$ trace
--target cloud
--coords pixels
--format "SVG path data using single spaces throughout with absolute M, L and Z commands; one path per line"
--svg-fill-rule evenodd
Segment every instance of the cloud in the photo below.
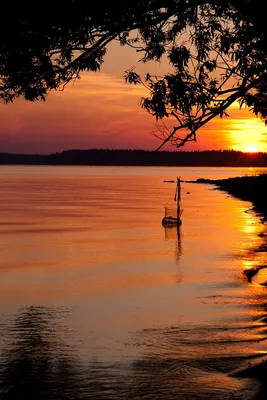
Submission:
M 154 149 L 159 146 L 160 141 L 151 135 L 156 120 L 140 107 L 139 101 L 142 96 L 146 96 L 147 92 L 144 87 L 126 84 L 121 77 L 105 73 L 84 73 L 81 79 L 72 84 L 67 85 L 64 91 L 53 91 L 48 97 L 46 102 L 38 102 L 32 103 L 19 99 L 12 104 L 0 106 L 0 116 L 1 120 L 0 133 L 0 151 L 38 153 L 50 153 L 72 148 L 88 148 L 92 147 L 107 148 L 133 148 Z M 199 141 L 188 143 L 183 150 L 225 149 L 240 145 L 245 137 L 249 135 L 244 132 L 257 132 L 258 140 L 262 142 L 262 137 L 266 135 L 266 127 L 250 113 L 247 109 L 241 110 L 235 104 L 229 111 L 230 117 L 216 118 L 203 127 L 197 135 Z M 167 145 L 165 149 L 176 150 L 173 146 Z M 172 121 L 168 122 L 172 128 Z M 238 136 L 239 131 L 242 135 Z

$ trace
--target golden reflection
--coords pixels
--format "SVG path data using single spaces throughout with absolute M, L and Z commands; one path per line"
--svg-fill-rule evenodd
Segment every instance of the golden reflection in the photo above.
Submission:
M 158 398 L 194 398 L 201 390 L 205 392 L 201 398 L 218 398 L 213 395 L 216 390 L 225 390 L 225 395 L 220 392 L 220 398 L 229 398 L 229 392 L 242 383 L 230 377 L 229 372 L 246 365 L 253 358 L 264 355 L 266 350 L 265 329 L 267 325 L 267 288 L 253 283 L 259 271 L 249 281 L 242 272 L 264 265 L 264 252 L 251 252 L 265 240 L 256 235 L 263 230 L 252 213 L 244 213 L 249 206 L 217 191 L 208 189 L 203 185 L 191 185 L 184 199 L 185 213 L 182 227 L 161 227 L 162 207 L 166 198 L 166 191 L 162 182 L 170 169 L 151 169 L 149 173 L 144 169 L 122 168 L 118 169 L 80 168 L 52 169 L 34 169 L 12 180 L 10 185 L 6 182 L 0 196 L 5 208 L 0 210 L 1 224 L 0 296 L 2 313 L 22 305 L 65 305 L 74 310 L 68 321 L 74 333 L 70 335 L 70 347 L 77 342 L 77 356 L 89 360 L 89 354 L 97 354 L 99 360 L 118 360 L 126 371 L 134 371 L 134 377 L 122 382 L 130 385 L 136 376 L 139 380 L 131 387 L 119 386 L 117 375 L 113 379 L 120 392 L 110 396 L 111 377 L 98 364 L 94 370 L 103 374 L 103 382 L 109 382 L 109 387 L 102 396 L 101 388 L 85 398 L 120 397 L 120 393 L 126 393 L 128 399 L 136 399 L 140 393 L 134 391 L 139 389 Z M 90 384 L 87 373 L 68 363 L 67 368 L 74 368 L 75 376 L 84 377 L 86 383 L 79 381 L 73 391 L 67 386 L 68 393 L 80 393 L 79 388 Z M 19 355 L 13 348 L 4 361 L 11 361 L 10 370 L 6 371 L 8 379 L 14 377 L 12 368 L 20 362 Z M 50 353 L 46 342 L 39 359 L 46 366 L 46 356 L 50 354 L 54 361 L 58 359 L 52 343 Z M 33 317 L 42 313 L 31 308 L 31 315 L 23 311 L 23 320 L 31 327 Z M 30 349 L 23 329 L 23 350 L 28 349 L 38 360 L 37 347 Z M 139 341 L 129 345 L 129 333 L 137 332 Z M 124 368 L 123 361 L 118 354 L 129 360 L 131 365 Z M 65 338 L 61 327 L 53 324 L 53 328 Z M 159 374 L 166 376 L 163 387 L 158 378 Z M 216 170 L 204 169 L 205 174 L 216 174 Z M 90 371 L 94 385 L 98 378 Z M 62 369 L 55 370 L 54 380 Z M 233 271 L 235 265 L 243 270 Z M 51 373 L 48 364 L 47 377 Z M 35 328 L 29 331 L 36 335 Z
M 267 267 L 264 263 L 265 260 L 261 253 L 251 253 L 251 259 L 247 259 L 248 255 L 247 256 L 245 260 L 241 260 L 241 266 L 245 280 L 249 283 L 254 285 L 255 286 L 259 286 L 259 282 L 263 283 L 267 280 L 266 271 L 266 267 Z M 261 286 L 262 289 L 262 283 L 260 286 Z
M 255 234 L 259 229 L 259 224 L 257 223 L 255 215 L 253 214 L 248 210 L 247 209 L 244 213 L 244 218 L 242 221 L 242 231 L 245 233 Z

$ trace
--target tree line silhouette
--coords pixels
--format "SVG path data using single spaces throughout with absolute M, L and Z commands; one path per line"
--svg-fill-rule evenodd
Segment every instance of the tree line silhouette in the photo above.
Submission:
M 0 153 L 0 165 L 93 165 L 136 166 L 192 166 L 249 167 L 267 167 L 267 153 L 244 153 L 240 151 L 228 150 L 221 150 L 217 151 L 213 150 L 199 151 L 162 151 L 158 152 L 145 150 L 129 150 L 107 149 L 91 149 L 87 150 L 68 150 L 47 155 L 31 154 L 18 154 Z

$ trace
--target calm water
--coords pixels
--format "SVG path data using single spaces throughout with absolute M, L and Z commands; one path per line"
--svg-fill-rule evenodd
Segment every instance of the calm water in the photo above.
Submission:
M 1 166 L 0 171 L 0 381 L 0 399 L 13 400 L 60 399 L 163 399 L 251 399 L 255 390 L 265 394 L 258 381 L 235 377 L 233 372 L 264 360 L 267 349 L 267 288 L 260 284 L 267 281 L 267 275 L 264 268 L 249 282 L 242 271 L 266 264 L 266 253 L 258 251 L 267 238 L 257 236 L 267 229 L 250 209 L 252 204 L 232 198 L 208 185 L 182 183 L 183 223 L 179 232 L 174 228 L 164 229 L 161 224 L 165 205 L 174 195 L 174 184 L 162 182 L 180 175 L 183 180 L 192 180 L 200 177 L 213 178 L 258 174 L 267 170 L 218 168 L 46 167 Z

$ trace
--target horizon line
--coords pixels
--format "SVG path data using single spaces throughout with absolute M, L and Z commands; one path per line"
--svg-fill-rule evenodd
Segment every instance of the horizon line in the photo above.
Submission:
M 80 152 L 93 151 L 116 151 L 120 152 L 124 151 L 135 152 L 160 153 L 193 153 L 216 152 L 220 153 L 224 152 L 228 152 L 239 153 L 248 155 L 252 155 L 267 154 L 267 152 L 259 151 L 251 152 L 247 152 L 239 150 L 229 149 L 220 149 L 214 150 L 216 149 L 194 150 L 159 150 L 137 149 L 131 149 L 123 148 L 125 149 L 111 148 L 93 148 L 83 149 L 73 148 L 71 149 L 67 149 L 50 153 L 26 153 L 0 152 L 0 155 L 14 155 L 37 156 L 45 156 L 58 155 L 67 152 L 82 151 Z

